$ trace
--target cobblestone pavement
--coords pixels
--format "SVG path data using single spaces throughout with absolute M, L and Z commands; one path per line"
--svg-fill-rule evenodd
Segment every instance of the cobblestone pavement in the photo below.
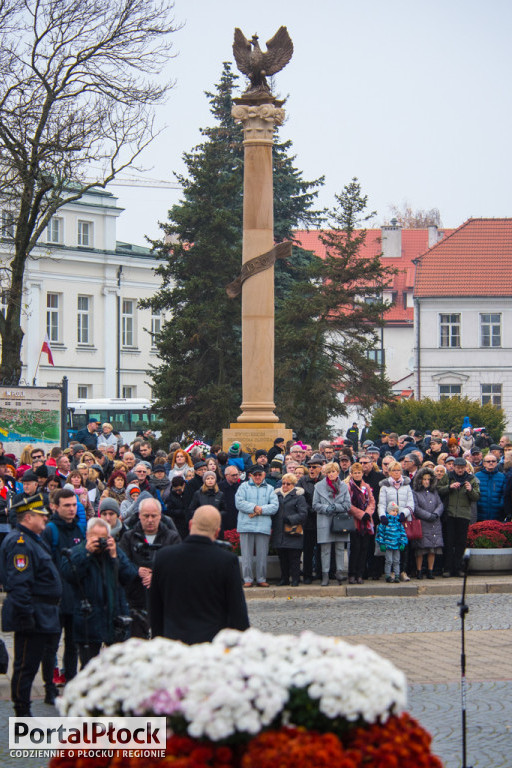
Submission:
M 269 632 L 297 634 L 307 628 L 319 633 L 338 635 L 350 642 L 366 644 L 390 659 L 407 674 L 409 682 L 409 710 L 433 735 L 434 751 L 442 758 L 445 768 L 461 768 L 460 655 L 460 623 L 456 595 L 411 598 L 391 597 L 365 597 L 281 598 L 251 600 L 248 604 L 252 625 Z M 468 764 L 475 768 L 510 768 L 512 739 L 512 655 L 510 648 L 512 637 L 512 594 L 489 593 L 468 595 L 469 613 L 466 620 L 468 749 Z M 10 759 L 7 749 L 8 716 L 12 715 L 7 678 L 2 676 L 0 680 L 0 759 L 0 768 L 46 768 L 47 761 Z M 55 716 L 56 710 L 43 704 L 40 679 L 35 686 L 33 712 L 42 716 Z

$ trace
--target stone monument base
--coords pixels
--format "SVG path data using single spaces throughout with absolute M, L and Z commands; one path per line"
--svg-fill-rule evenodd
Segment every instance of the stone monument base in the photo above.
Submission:
M 223 450 L 227 452 L 230 446 L 234 442 L 238 442 L 242 445 L 242 450 L 252 455 L 257 450 L 262 448 L 268 450 L 272 447 L 275 439 L 279 437 L 284 438 L 285 442 L 292 439 L 292 429 L 287 429 L 283 423 L 234 422 L 230 424 L 230 428 L 223 430 L 222 442 Z

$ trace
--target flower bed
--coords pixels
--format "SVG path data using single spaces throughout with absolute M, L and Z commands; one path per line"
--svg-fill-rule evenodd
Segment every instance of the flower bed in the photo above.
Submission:
M 512 523 L 506 523 L 495 521 L 484 521 L 473 524 L 469 526 L 467 541 L 467 546 L 471 548 L 480 549 L 500 549 L 512 547 Z
M 67 685 L 59 702 L 60 715 L 79 716 L 100 715 L 166 715 L 169 729 L 166 757 L 143 765 L 189 768 L 212 765 L 221 768 L 284 768 L 304 765 L 321 768 L 357 768 L 367 764 L 387 768 L 442 768 L 439 760 L 430 753 L 430 736 L 403 711 L 406 701 L 406 677 L 388 661 L 364 646 L 353 646 L 339 640 L 306 632 L 299 636 L 273 636 L 252 629 L 242 633 L 227 629 L 219 634 L 212 644 L 189 646 L 159 638 L 149 641 L 134 639 L 108 648 Z M 135 759 L 129 761 L 115 757 L 96 765 L 126 768 L 143 764 Z M 80 768 L 68 758 L 53 758 L 50 768 Z M 96 766 L 91 758 L 83 766 Z

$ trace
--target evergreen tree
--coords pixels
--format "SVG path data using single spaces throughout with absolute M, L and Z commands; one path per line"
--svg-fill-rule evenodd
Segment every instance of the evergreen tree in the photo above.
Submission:
M 205 140 L 184 156 L 187 174 L 178 178 L 183 187 L 183 200 L 169 211 L 169 221 L 163 225 L 164 238 L 152 244 L 163 263 L 157 270 L 163 279 L 162 289 L 144 306 L 170 311 L 171 316 L 156 341 L 162 363 L 152 371 L 157 407 L 165 422 L 164 437 L 178 440 L 184 432 L 199 435 L 211 441 L 219 438 L 222 429 L 237 418 L 241 401 L 241 301 L 227 298 L 224 287 L 240 273 L 242 246 L 243 163 L 242 127 L 231 118 L 232 95 L 238 76 L 232 72 L 230 63 L 225 63 L 215 93 L 207 93 L 216 124 L 201 131 Z M 278 240 L 288 239 L 294 228 L 316 224 L 319 216 L 310 210 L 316 194 L 314 190 L 322 181 L 306 182 L 293 165 L 294 158 L 289 156 L 290 142 L 276 143 L 274 155 L 274 186 L 276 234 Z M 278 295 L 284 297 L 290 292 L 296 266 L 278 263 Z M 310 258 L 307 254 L 302 260 L 309 263 Z
M 366 237 L 365 225 L 373 215 L 366 212 L 367 197 L 362 195 L 356 178 L 336 198 L 337 205 L 329 214 L 329 227 L 320 237 L 327 250 L 325 258 L 314 257 L 281 305 L 276 326 L 276 385 L 278 414 L 305 439 L 311 442 L 325 435 L 325 426 L 332 417 L 346 413 L 346 406 L 339 396 L 343 394 L 349 401 L 356 401 L 364 411 L 377 402 L 384 402 L 391 392 L 380 367 L 368 357 L 368 352 L 378 348 L 377 330 L 383 323 L 383 313 L 387 307 L 382 300 L 382 291 L 389 283 L 395 270 L 383 266 L 379 257 L 366 257 L 361 253 Z

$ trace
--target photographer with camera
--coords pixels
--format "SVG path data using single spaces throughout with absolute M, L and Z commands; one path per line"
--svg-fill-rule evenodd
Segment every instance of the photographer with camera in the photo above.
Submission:
M 73 593 L 75 639 L 78 645 L 81 667 L 85 666 L 90 659 L 98 654 L 103 643 L 107 645 L 126 640 L 130 635 L 131 620 L 123 587 L 128 586 L 137 576 L 137 571 L 122 550 L 118 549 L 107 522 L 100 518 L 92 518 L 87 522 L 86 540 L 69 551 L 63 560 L 61 571 L 63 577 L 72 585 Z
M 162 521 L 161 505 L 155 498 L 145 498 L 141 503 L 139 509 L 139 520 L 133 529 L 126 532 L 123 536 L 119 545 L 138 571 L 138 577 L 128 586 L 126 591 L 133 621 L 131 636 L 149 639 L 148 599 L 154 559 L 156 554 L 163 546 L 178 544 L 182 541 L 175 529 L 168 528 Z

